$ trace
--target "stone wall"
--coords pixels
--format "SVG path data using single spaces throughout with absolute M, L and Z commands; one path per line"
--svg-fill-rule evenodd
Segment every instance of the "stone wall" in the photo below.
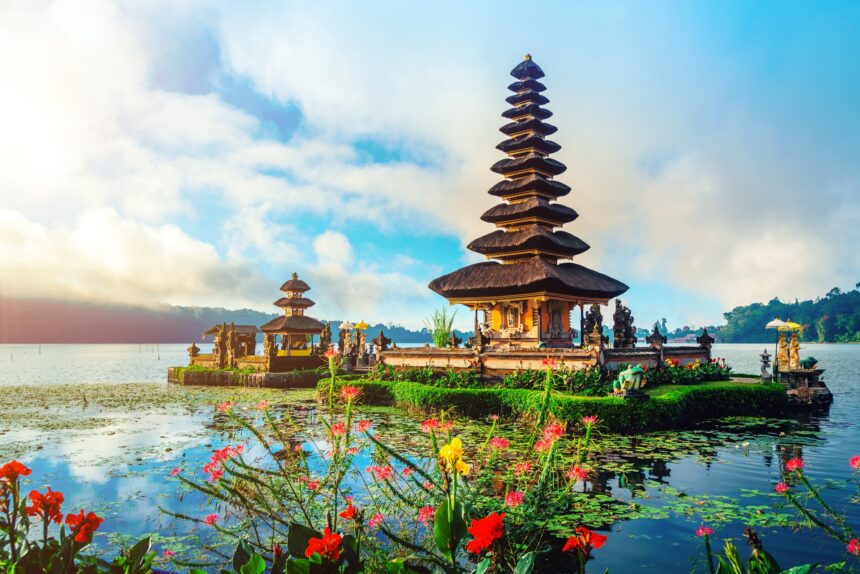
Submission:
M 301 371 L 282 373 L 244 373 L 232 371 L 213 370 L 209 371 L 189 370 L 182 367 L 168 368 L 168 382 L 183 385 L 216 386 L 236 386 L 256 388 L 313 388 L 323 376 L 319 371 Z
M 572 369 L 583 369 L 598 364 L 598 351 L 581 349 L 505 350 L 488 350 L 480 354 L 470 349 L 443 349 L 432 347 L 420 347 L 416 348 L 399 348 L 383 352 L 381 358 L 382 364 L 404 368 L 423 368 L 430 367 L 440 371 L 449 370 L 477 370 L 486 376 L 501 376 L 515 371 L 531 369 L 538 370 L 545 369 L 544 360 L 549 357 L 557 360 L 557 368 Z

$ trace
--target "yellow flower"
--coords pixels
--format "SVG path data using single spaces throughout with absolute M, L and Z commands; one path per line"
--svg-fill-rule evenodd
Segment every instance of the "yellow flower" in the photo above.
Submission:
M 462 440 L 456 437 L 451 440 L 449 444 L 442 446 L 439 452 L 440 457 L 448 463 L 449 467 L 452 467 L 458 460 L 462 458 L 463 453 Z
M 470 470 L 470 466 L 461 459 L 456 461 L 455 465 L 455 469 L 457 473 L 464 476 L 469 474 Z

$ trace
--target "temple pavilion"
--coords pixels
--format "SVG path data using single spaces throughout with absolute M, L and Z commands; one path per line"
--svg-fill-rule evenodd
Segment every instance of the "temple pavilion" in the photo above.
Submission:
M 314 301 L 303 295 L 311 289 L 306 282 L 298 278 L 298 273 L 293 273 L 290 279 L 280 287 L 284 295 L 273 304 L 283 309 L 283 315 L 274 319 L 263 325 L 260 329 L 264 334 L 267 354 L 274 354 L 278 356 L 309 356 L 313 348 L 313 337 L 320 334 L 325 325 L 320 321 L 305 314 L 305 310 L 314 305 Z M 275 338 L 280 335 L 280 342 Z
M 499 130 L 509 138 L 495 147 L 508 155 L 490 168 L 505 178 L 487 192 L 502 201 L 482 214 L 481 219 L 499 228 L 472 241 L 467 248 L 487 257 L 488 261 L 468 266 L 433 280 L 429 286 L 452 304 L 464 304 L 475 312 L 476 333 L 482 331 L 484 343 L 490 347 L 572 347 L 575 330 L 571 324 L 571 311 L 579 307 L 581 329 L 584 304 L 604 304 L 629 289 L 624 283 L 570 261 L 590 248 L 582 239 L 560 229 L 578 217 L 576 211 L 555 201 L 571 192 L 571 188 L 555 178 L 566 170 L 566 165 L 548 156 L 560 149 L 560 145 L 548 139 L 558 128 L 545 122 L 553 113 L 542 107 L 550 101 L 542 94 L 547 89 L 540 81 L 545 72 L 528 56 L 510 72 L 516 81 L 508 87 L 514 94 L 505 99 L 512 107 L 501 114 L 510 121 Z M 478 311 L 483 312 L 483 323 L 479 324 Z

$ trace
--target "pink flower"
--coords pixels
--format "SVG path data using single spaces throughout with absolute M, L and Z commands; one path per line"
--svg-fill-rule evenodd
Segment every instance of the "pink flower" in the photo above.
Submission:
M 427 526 L 432 519 L 433 521 L 435 514 L 435 507 L 431 506 L 425 506 L 420 509 L 418 515 L 418 521 Z
M 564 434 L 564 429 L 562 425 L 558 424 L 549 424 L 544 429 L 543 435 L 545 439 L 553 441 L 558 439 Z
M 775 491 L 780 494 L 783 494 L 789 491 L 789 486 L 784 482 L 780 482 L 775 486 Z
M 173 557 L 175 553 L 173 551 L 169 550 L 164 550 L 163 555 L 164 558 L 169 559 Z
M 371 527 L 376 527 L 384 521 L 384 516 L 380 513 L 376 514 L 368 520 L 368 525 Z
M 324 354 L 325 357 L 330 360 L 335 358 L 336 356 L 337 358 L 337 353 L 336 349 L 332 346 L 330 346 L 326 351 Z
M 543 452 L 548 451 L 553 442 L 549 440 L 545 439 L 540 439 L 535 442 L 534 449 L 538 452 Z
M 357 432 L 365 432 L 373 425 L 371 420 L 364 419 L 358 421 L 356 427 Z
M 443 423 L 441 423 L 439 427 L 441 431 L 447 432 L 453 429 L 455 425 L 456 424 L 452 421 L 447 421 Z
M 530 461 L 524 461 L 526 462 L 517 463 L 515 466 L 515 473 L 518 475 L 523 475 L 531 471 L 532 465 Z
M 589 415 L 591 416 L 586 416 L 582 418 L 582 421 L 584 425 L 589 426 L 589 427 L 594 425 L 598 421 L 597 416 L 593 415 Z
M 519 491 L 509 491 L 505 497 L 505 505 L 511 508 L 514 508 L 522 504 L 524 497 L 524 493 Z
M 262 400 L 257 403 L 255 408 L 262 411 L 267 410 L 269 407 L 269 402 L 265 400 Z
M 421 425 L 422 431 L 428 433 L 435 429 L 439 429 L 440 424 L 438 420 L 439 419 L 431 418 L 422 422 Z
M 220 517 L 216 514 L 209 514 L 204 518 L 204 522 L 206 525 L 213 526 L 218 522 L 219 518 Z
M 509 446 L 509 442 L 506 438 L 500 437 L 494 437 L 490 440 L 489 444 L 492 448 L 500 450 L 507 449 Z
M 696 532 L 696 536 L 700 537 L 713 535 L 714 531 L 712 527 L 702 525 L 698 528 Z
M 796 458 L 786 461 L 785 467 L 788 472 L 791 472 L 805 468 L 804 467 L 804 461 L 800 458 Z
M 176 476 L 181 473 L 182 469 L 180 468 L 173 468 L 169 474 L 170 477 Z
M 346 432 L 346 427 L 345 423 L 341 422 L 334 423 L 331 428 L 331 431 L 334 436 L 343 436 Z
M 366 468 L 366 471 L 374 476 L 378 480 L 382 481 L 387 479 L 391 477 L 393 473 L 393 469 L 389 466 L 385 466 L 381 467 L 379 466 L 373 465 Z
M 860 470 L 860 456 L 852 456 L 849 461 L 850 467 L 856 470 Z
M 852 538 L 849 542 L 847 546 L 847 551 L 852 554 L 856 556 L 860 556 L 860 540 L 857 538 Z
M 495 414 L 490 416 L 490 419 L 494 421 L 498 421 L 500 416 Z
M 553 368 L 557 365 L 557 361 L 554 359 L 549 357 L 542 360 L 542 365 L 547 368 Z
M 412 475 L 414 471 L 413 469 L 409 467 L 405 467 L 402 471 L 402 475 L 407 478 L 411 476 Z
M 210 483 L 216 482 L 222 478 L 224 474 L 224 470 L 220 468 L 216 468 L 211 471 L 208 479 Z
M 299 477 L 299 481 L 305 484 L 309 490 L 316 491 L 319 487 L 319 482 L 308 478 L 303 476 Z
M 422 485 L 422 486 L 425 490 L 430 491 L 433 489 L 433 485 L 432 482 L 428 481 L 425 481 Z
M 349 447 L 347 451 L 349 454 L 354 456 L 358 454 L 359 450 L 358 447 Z
M 222 412 L 227 412 L 231 411 L 234 405 L 234 403 L 230 401 L 227 401 L 218 406 L 218 410 Z
M 578 481 L 583 481 L 587 480 L 588 476 L 588 471 L 580 466 L 574 465 L 569 470 L 567 473 L 567 477 L 571 480 Z
M 344 386 L 341 390 L 341 397 L 347 401 L 351 401 L 357 398 L 361 394 L 361 389 L 357 387 L 353 386 Z

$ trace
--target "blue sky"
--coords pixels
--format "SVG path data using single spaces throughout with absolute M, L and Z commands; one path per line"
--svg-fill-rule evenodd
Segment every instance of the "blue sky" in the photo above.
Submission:
M 628 283 L 632 289 L 624 297 L 642 327 L 664 316 L 671 326 L 720 322 L 722 311 L 754 301 L 811 297 L 860 281 L 859 169 L 860 6 L 856 3 L 755 2 L 540 2 L 528 7 L 511 2 L 228 3 L 70 1 L 4 4 L 0 11 L 0 65 L 5 72 L 0 93 L 0 151 L 7 159 L 0 168 L 0 294 L 156 305 L 162 303 L 270 309 L 280 282 L 295 270 L 310 280 L 317 316 L 389 321 L 414 326 L 444 301 L 425 288 L 430 279 L 480 259 L 463 246 L 491 228 L 478 218 L 495 200 L 484 192 L 499 179 L 488 169 L 497 159 L 509 71 L 528 51 L 543 68 L 560 151 L 554 156 L 570 168 L 559 178 L 575 190 L 563 201 L 581 214 L 567 229 L 593 246 L 579 261 Z

